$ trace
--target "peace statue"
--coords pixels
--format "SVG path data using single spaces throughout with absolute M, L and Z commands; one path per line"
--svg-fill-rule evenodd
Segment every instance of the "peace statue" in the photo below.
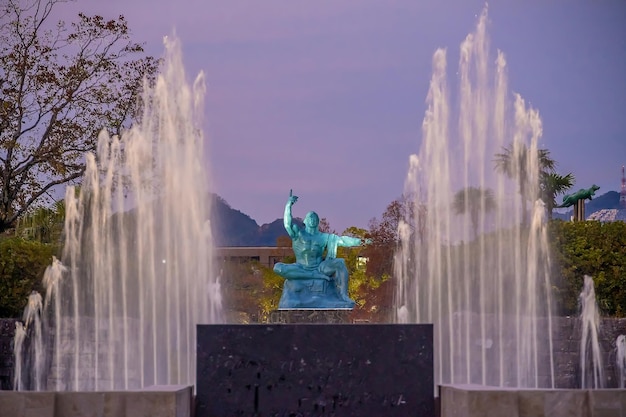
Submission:
M 344 260 L 336 257 L 338 247 L 355 247 L 369 242 L 358 238 L 319 232 L 319 216 L 313 211 L 308 212 L 304 219 L 304 229 L 292 222 L 292 207 L 299 198 L 291 193 L 284 209 L 284 226 L 292 241 L 292 246 L 296 260 L 295 264 L 277 263 L 274 267 L 274 271 L 285 279 L 282 296 L 279 302 L 279 308 L 284 309 L 313 308 L 327 309 L 342 308 L 353 308 L 355 303 L 348 295 L 348 285 L 349 273 Z M 327 249 L 326 258 L 322 256 Z

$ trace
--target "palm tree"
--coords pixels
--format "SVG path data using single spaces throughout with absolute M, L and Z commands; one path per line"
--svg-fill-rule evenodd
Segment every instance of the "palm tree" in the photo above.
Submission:
M 551 221 L 552 217 L 552 210 L 559 205 L 556 202 L 555 197 L 560 194 L 563 194 L 572 187 L 575 181 L 574 175 L 571 172 L 564 176 L 554 173 L 543 174 L 540 180 L 541 196 L 542 200 L 544 201 L 548 216 Z
M 453 204 L 453 208 L 456 214 L 464 214 L 469 213 L 472 226 L 473 236 L 475 238 L 477 237 L 479 216 L 482 210 L 486 213 L 494 210 L 496 205 L 493 192 L 490 188 L 485 189 L 470 186 L 457 192 L 454 197 Z
M 531 200 L 537 197 L 536 195 L 528 195 L 532 188 L 530 181 L 528 169 L 531 165 L 531 157 L 527 145 L 516 142 L 511 145 L 503 148 L 503 152 L 495 154 L 495 170 L 500 172 L 512 179 L 517 180 L 519 188 L 519 192 L 522 199 L 522 224 L 526 224 L 527 200 Z M 539 178 L 554 172 L 556 162 L 550 156 L 549 150 L 545 149 L 538 149 L 536 155 L 539 172 Z

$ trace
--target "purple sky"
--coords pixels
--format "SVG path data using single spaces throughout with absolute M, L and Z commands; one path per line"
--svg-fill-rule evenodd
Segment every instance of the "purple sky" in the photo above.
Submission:
M 446 46 L 450 73 L 457 69 L 459 44 L 473 29 L 485 2 L 481 0 L 211 0 L 80 0 L 58 6 L 58 17 L 71 21 L 78 11 L 110 18 L 122 14 L 127 18 L 135 40 L 145 42 L 148 54 L 162 56 L 162 37 L 175 31 L 182 43 L 185 63 L 190 80 L 201 70 L 207 74 L 206 116 L 207 158 L 216 192 L 260 224 L 280 218 L 290 188 L 301 197 L 293 212 L 300 217 L 313 208 L 338 231 L 352 225 L 366 228 L 371 217 L 380 217 L 389 202 L 401 195 L 410 153 L 418 153 L 433 51 Z M 489 3 L 490 34 L 493 51 L 500 49 L 506 54 L 510 90 L 519 93 L 541 113 L 544 134 L 540 146 L 550 150 L 561 174 L 575 173 L 575 189 L 600 184 L 599 194 L 620 188 L 621 165 L 626 164 L 626 3 L 622 0 L 500 0 Z

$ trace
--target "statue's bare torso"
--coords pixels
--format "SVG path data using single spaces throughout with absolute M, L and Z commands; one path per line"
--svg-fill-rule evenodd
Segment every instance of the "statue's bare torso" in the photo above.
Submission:
M 296 262 L 306 269 L 317 269 L 323 260 L 323 253 L 328 241 L 328 235 L 324 233 L 317 233 L 311 234 L 304 230 L 300 230 L 297 237 L 292 240 L 292 247 L 296 258 Z

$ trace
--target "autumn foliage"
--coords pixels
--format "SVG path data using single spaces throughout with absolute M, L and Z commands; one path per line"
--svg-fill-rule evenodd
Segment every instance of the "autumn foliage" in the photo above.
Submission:
M 0 233 L 14 225 L 16 220 L 34 206 L 48 206 L 55 187 L 80 179 L 84 170 L 84 153 L 95 149 L 99 130 L 106 129 L 113 134 L 118 134 L 138 117 L 142 106 L 141 95 L 144 80 L 153 78 L 158 64 L 152 57 L 144 56 L 142 46 L 130 40 L 130 32 L 124 16 L 109 20 L 99 16 L 78 15 L 76 20 L 70 24 L 51 21 L 51 12 L 56 7 L 61 7 L 63 2 L 58 0 L 6 0 L 0 8 Z

